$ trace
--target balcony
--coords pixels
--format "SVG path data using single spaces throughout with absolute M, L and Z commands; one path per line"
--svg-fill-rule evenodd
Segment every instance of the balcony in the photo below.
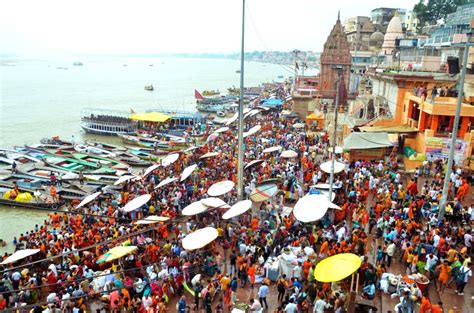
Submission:
M 422 111 L 431 115 L 454 116 L 456 111 L 457 98 L 451 97 L 436 97 L 434 103 L 432 103 L 429 94 L 427 99 L 422 99 L 422 97 L 414 96 L 412 93 L 408 99 L 418 104 Z M 465 117 L 474 117 L 474 106 L 466 103 L 462 103 L 460 116 Z

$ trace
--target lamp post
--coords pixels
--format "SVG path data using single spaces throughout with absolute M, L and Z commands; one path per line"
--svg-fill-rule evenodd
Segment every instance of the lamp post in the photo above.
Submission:
M 454 155 L 454 149 L 456 142 L 458 131 L 463 94 L 465 78 L 467 66 L 469 50 L 469 47 L 474 45 L 470 41 L 472 37 L 472 32 L 467 34 L 467 42 L 464 46 L 463 61 L 460 77 L 458 90 L 456 112 L 452 131 L 450 147 L 447 166 L 445 175 L 444 179 L 444 183 L 443 187 L 442 194 L 439 206 L 439 220 L 443 220 L 444 218 L 447 201 L 449 190 L 449 182 L 451 177 Z
M 239 201 L 243 199 L 244 192 L 243 187 L 243 161 L 244 163 L 243 157 L 244 151 L 243 142 L 243 109 L 244 103 L 243 99 L 244 87 L 244 45 L 245 23 L 245 0 L 242 0 L 242 21 L 241 44 L 241 57 L 240 80 L 240 84 L 239 103 L 238 112 L 239 116 L 238 123 L 238 157 L 237 180 L 237 196 Z
M 328 200 L 332 203 L 332 198 L 334 178 L 335 155 L 336 150 L 337 128 L 337 123 L 339 104 L 340 91 L 341 75 L 343 68 L 341 65 L 334 65 L 333 69 L 337 70 L 338 75 L 336 81 L 336 93 L 335 102 L 334 109 L 335 107 L 334 120 L 334 124 L 333 141 L 332 146 L 331 169 L 330 174 Z

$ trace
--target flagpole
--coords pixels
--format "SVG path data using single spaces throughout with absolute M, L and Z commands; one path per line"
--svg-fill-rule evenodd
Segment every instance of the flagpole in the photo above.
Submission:
M 245 17 L 245 0 L 242 0 L 242 21 L 241 44 L 241 58 L 240 81 L 239 106 L 238 111 L 239 115 L 238 124 L 238 157 L 237 180 L 237 196 L 239 201 L 243 199 L 243 164 L 244 160 L 243 156 L 244 152 L 243 129 L 243 109 L 244 103 L 243 99 L 244 89 L 244 51 Z

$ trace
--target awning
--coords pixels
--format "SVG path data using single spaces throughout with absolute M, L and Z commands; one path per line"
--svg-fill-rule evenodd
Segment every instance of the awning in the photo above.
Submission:
M 283 105 L 283 101 L 279 99 L 264 99 L 260 101 L 260 104 L 264 107 L 274 107 L 281 106 Z
M 157 112 L 151 112 L 147 113 L 138 113 L 131 115 L 130 119 L 135 120 L 141 121 L 156 122 L 164 122 L 171 118 L 170 117 L 170 116 Z
M 356 150 L 371 149 L 387 147 L 393 146 L 392 142 L 390 142 L 387 132 L 373 133 L 367 133 L 355 132 L 352 133 L 344 139 L 344 150 Z
M 392 126 L 368 126 L 360 127 L 358 128 L 362 131 L 360 132 L 375 133 L 381 132 L 392 133 L 405 133 L 418 132 L 418 130 L 414 128 L 407 125 L 394 125 Z

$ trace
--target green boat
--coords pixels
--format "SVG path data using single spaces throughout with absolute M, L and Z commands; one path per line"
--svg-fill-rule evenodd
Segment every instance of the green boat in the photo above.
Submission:
M 65 170 L 65 171 L 78 173 L 82 171 L 85 175 L 87 173 L 96 174 L 115 174 L 116 170 L 109 168 L 111 167 L 97 165 L 97 163 L 88 162 L 82 160 L 55 155 L 45 154 L 43 158 L 44 162 L 50 166 L 54 168 Z
M 137 148 L 139 149 L 129 149 L 128 152 L 137 157 L 138 157 L 143 160 L 156 161 L 158 158 L 158 156 L 149 152 L 143 150 L 143 149 Z
M 122 162 L 108 158 L 93 155 L 78 153 L 73 153 L 72 155 L 75 159 L 99 165 L 100 167 L 105 166 L 114 170 L 124 171 L 128 170 L 129 167 L 130 166 Z

